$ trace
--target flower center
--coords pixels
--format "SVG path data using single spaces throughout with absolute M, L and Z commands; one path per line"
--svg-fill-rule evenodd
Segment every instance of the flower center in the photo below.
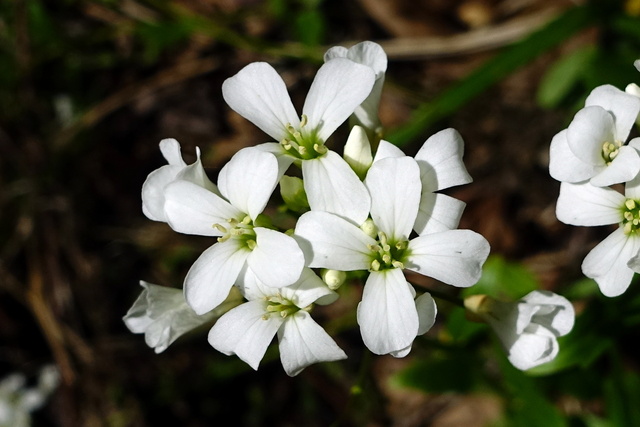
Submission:
M 240 222 L 235 218 L 228 219 L 226 226 L 219 224 L 215 224 L 212 226 L 224 234 L 218 238 L 218 242 L 224 242 L 230 239 L 238 239 L 244 242 L 247 247 L 252 251 L 256 246 L 256 236 L 251 218 L 249 216 L 245 216 Z
M 623 211 L 623 219 L 621 225 L 625 234 L 629 235 L 637 232 L 640 227 L 640 202 L 633 199 L 626 199 L 624 204 Z
M 374 255 L 370 265 L 370 271 L 379 271 L 389 269 L 398 268 L 403 269 L 404 265 L 402 261 L 405 257 L 408 246 L 408 241 L 390 242 L 384 232 L 380 231 L 377 234 L 377 243 L 368 246 Z
M 290 124 L 286 125 L 287 135 L 280 142 L 284 149 L 291 155 L 296 158 L 304 160 L 308 160 L 317 158 L 325 154 L 328 150 L 322 141 L 318 138 L 314 129 L 305 129 L 308 119 L 306 115 L 302 115 L 299 129 L 297 129 Z
M 602 148 L 602 156 L 608 166 L 612 162 L 619 153 L 619 149 L 622 145 L 622 143 L 618 141 L 612 142 L 614 143 L 608 142 L 604 142 Z
M 273 314 L 279 315 L 280 317 L 285 318 L 288 316 L 292 315 L 301 310 L 310 311 L 312 307 L 312 304 L 302 309 L 295 305 L 291 300 L 285 298 L 280 294 L 273 296 L 265 297 L 267 303 L 266 312 L 261 319 L 266 320 Z

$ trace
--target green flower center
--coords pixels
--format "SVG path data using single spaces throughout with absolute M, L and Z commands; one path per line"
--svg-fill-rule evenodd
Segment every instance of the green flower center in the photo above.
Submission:
M 215 224 L 212 226 L 224 234 L 216 240 L 219 242 L 224 242 L 230 239 L 235 239 L 240 240 L 245 244 L 248 249 L 253 250 L 256 246 L 256 235 L 254 229 L 254 225 L 250 217 L 247 215 L 240 221 L 235 218 L 228 219 L 226 225 L 219 224 Z
M 290 316 L 301 310 L 307 311 L 311 311 L 312 305 L 306 307 L 302 309 L 295 305 L 295 303 L 279 294 L 273 296 L 265 297 L 267 302 L 266 313 L 262 316 L 263 320 L 267 320 L 273 314 L 277 315 L 283 318 Z
M 373 258 L 370 265 L 370 271 L 379 271 L 396 268 L 404 269 L 403 261 L 407 255 L 408 241 L 401 241 L 393 242 L 389 241 L 385 233 L 380 230 L 377 234 L 377 243 L 368 246 L 372 252 Z
M 623 211 L 623 218 L 621 226 L 623 227 L 624 233 L 628 235 L 636 233 L 640 227 L 640 202 L 633 199 L 626 199 L 624 204 Z
M 622 145 L 622 142 L 617 141 L 613 143 L 609 142 L 604 142 L 602 148 L 602 156 L 608 166 L 612 162 L 619 153 L 619 149 Z
M 308 120 L 306 115 L 302 115 L 299 129 L 297 129 L 290 124 L 286 125 L 287 135 L 280 142 L 283 148 L 292 156 L 298 159 L 305 160 L 309 160 L 317 158 L 325 154 L 328 150 L 323 141 L 318 138 L 315 129 L 305 129 Z

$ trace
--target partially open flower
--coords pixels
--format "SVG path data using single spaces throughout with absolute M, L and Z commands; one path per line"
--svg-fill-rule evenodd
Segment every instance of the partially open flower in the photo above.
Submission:
M 474 314 L 482 319 L 491 326 L 501 341 L 506 351 L 509 360 L 517 369 L 526 370 L 550 361 L 556 357 L 559 351 L 557 337 L 565 335 L 573 328 L 575 313 L 572 305 L 566 298 L 548 291 L 533 291 L 517 302 L 505 302 L 496 300 L 486 295 L 474 295 L 465 299 L 465 307 Z

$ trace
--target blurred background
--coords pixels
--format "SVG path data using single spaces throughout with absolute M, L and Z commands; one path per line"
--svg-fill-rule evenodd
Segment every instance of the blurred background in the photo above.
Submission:
M 640 57 L 640 0 L 263 0 L 7 0 L 0 2 L 0 379 L 20 371 L 33 386 L 42 365 L 56 364 L 61 382 L 43 407 L 32 414 L 35 426 L 328 426 L 640 426 L 640 326 L 640 289 L 636 283 L 621 298 L 605 299 L 592 281 L 583 279 L 579 266 L 586 253 L 611 230 L 565 226 L 556 220 L 554 211 L 560 185 L 548 176 L 548 148 L 553 135 L 565 128 L 592 88 L 607 83 L 623 88 L 640 77 L 632 62 Z M 212 240 L 175 233 L 166 224 L 153 222 L 142 215 L 140 191 L 147 174 L 165 164 L 157 145 L 162 138 L 177 138 L 188 164 L 195 160 L 195 146 L 202 150 L 203 162 L 211 179 L 238 149 L 268 141 L 268 137 L 227 107 L 221 96 L 221 83 L 252 61 L 268 61 L 281 73 L 299 109 L 326 49 L 335 45 L 348 45 L 370 39 L 383 45 L 390 59 L 379 114 L 388 139 L 413 155 L 429 134 L 454 126 L 465 139 L 465 163 L 475 182 L 446 192 L 468 203 L 460 226 L 482 233 L 493 246 L 479 288 L 516 299 L 533 289 L 550 289 L 572 299 L 579 314 L 575 330 L 561 341 L 562 352 L 555 362 L 525 374 L 510 366 L 487 327 L 465 321 L 463 310 L 439 301 L 438 323 L 403 360 L 371 355 L 362 344 L 354 315 L 362 285 L 345 285 L 340 302 L 313 313 L 350 357 L 346 361 L 313 365 L 294 378 L 286 377 L 273 345 L 256 373 L 239 359 L 218 353 L 207 344 L 206 329 L 188 334 L 158 356 L 123 325 L 122 318 L 140 293 L 139 280 L 179 288 L 188 268 Z M 458 293 L 434 281 L 416 278 L 416 285 Z M 332 139 L 337 152 L 347 135 L 344 128 Z

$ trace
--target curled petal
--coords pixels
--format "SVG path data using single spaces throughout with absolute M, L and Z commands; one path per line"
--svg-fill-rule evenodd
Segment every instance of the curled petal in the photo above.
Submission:
M 605 160 L 602 156 L 603 143 L 607 142 L 614 143 L 616 140 L 614 134 L 615 130 L 613 117 L 610 113 L 601 107 L 597 106 L 589 106 L 578 111 L 567 129 L 567 139 L 570 149 L 579 159 L 588 164 L 596 166 L 606 166 Z
M 622 142 L 626 141 L 632 127 L 640 112 L 640 99 L 617 88 L 611 85 L 603 85 L 594 89 L 585 101 L 585 106 L 599 106 L 610 112 L 615 122 L 615 135 L 616 140 Z
M 631 147 L 623 146 L 618 149 L 618 154 L 608 166 L 590 180 L 591 185 L 602 187 L 629 181 L 636 177 L 640 171 L 640 156 L 637 150 Z
M 431 191 L 435 191 L 472 182 L 472 178 L 468 173 L 462 159 L 464 148 L 464 143 L 460 134 L 454 129 L 449 128 L 441 131 L 428 138 L 416 155 L 415 158 L 418 162 L 421 172 L 422 187 Z

